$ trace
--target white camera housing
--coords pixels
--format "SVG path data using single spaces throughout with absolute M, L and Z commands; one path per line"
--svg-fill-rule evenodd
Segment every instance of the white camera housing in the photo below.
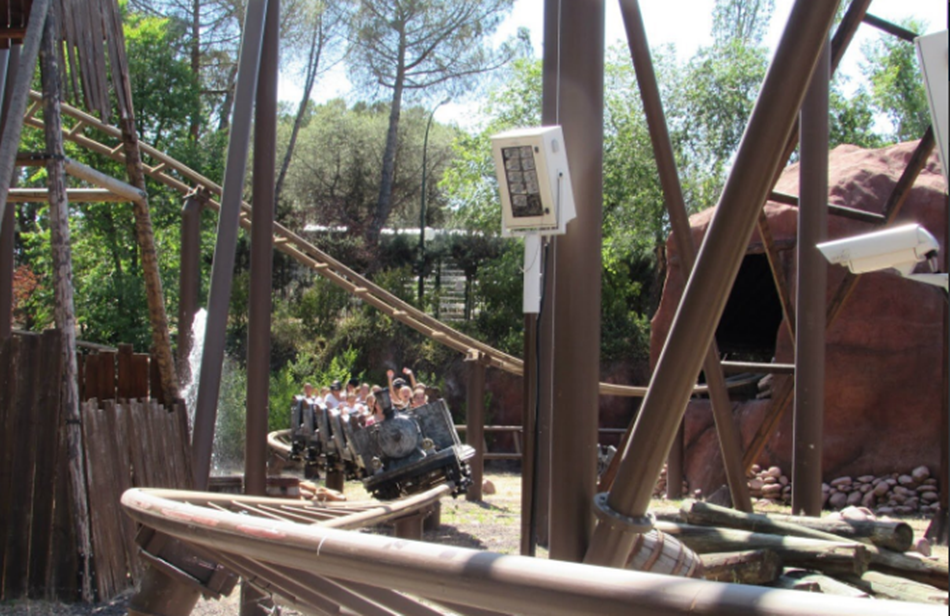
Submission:
M 819 244 L 818 248 L 830 263 L 844 265 L 848 267 L 852 273 L 859 274 L 892 268 L 896 269 L 904 276 L 911 275 L 917 264 L 934 256 L 939 250 L 939 243 L 933 235 L 920 225 L 912 224 L 877 232 Z
M 920 37 L 915 41 L 930 105 L 935 136 L 939 151 L 945 177 L 950 182 L 950 132 L 950 86 L 948 86 L 948 70 L 950 66 L 950 43 L 948 43 L 948 30 Z
M 556 235 L 566 233 L 566 224 L 576 217 L 576 209 L 563 132 L 560 126 L 522 129 L 505 132 L 492 137 L 492 148 L 501 195 L 503 214 L 503 236 L 508 237 L 515 235 Z

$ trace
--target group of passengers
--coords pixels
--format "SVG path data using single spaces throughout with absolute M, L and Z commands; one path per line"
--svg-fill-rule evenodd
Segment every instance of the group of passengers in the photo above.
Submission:
M 355 419 L 366 427 L 384 421 L 384 410 L 378 402 L 379 394 L 384 391 L 382 387 L 361 383 L 358 379 L 352 378 L 344 384 L 338 381 L 319 389 L 308 383 L 304 383 L 304 397 L 313 404 L 325 407 L 330 411 Z M 404 411 L 428 404 L 427 390 L 425 385 L 417 381 L 412 370 L 408 368 L 403 368 L 403 376 L 397 376 L 393 370 L 387 371 L 389 397 L 395 410 Z

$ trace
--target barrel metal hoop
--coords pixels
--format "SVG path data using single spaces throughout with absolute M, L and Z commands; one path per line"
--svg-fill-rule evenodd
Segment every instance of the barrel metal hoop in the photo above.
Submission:
M 656 521 L 655 516 L 649 512 L 645 516 L 637 518 L 623 515 L 610 507 L 608 501 L 609 493 L 600 493 L 594 497 L 594 513 L 600 523 L 608 525 L 610 528 L 633 534 L 645 534 L 650 532 L 654 529 Z

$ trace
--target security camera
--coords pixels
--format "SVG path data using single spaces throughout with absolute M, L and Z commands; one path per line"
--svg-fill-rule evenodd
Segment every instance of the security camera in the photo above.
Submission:
M 914 275 L 913 271 L 920 262 L 930 260 L 931 271 L 936 269 L 936 258 L 939 251 L 939 243 L 933 235 L 920 225 L 913 224 L 820 244 L 816 246 L 830 263 L 847 266 L 853 274 L 860 274 L 894 268 L 904 277 L 946 288 L 947 282 L 947 274 L 930 274 Z

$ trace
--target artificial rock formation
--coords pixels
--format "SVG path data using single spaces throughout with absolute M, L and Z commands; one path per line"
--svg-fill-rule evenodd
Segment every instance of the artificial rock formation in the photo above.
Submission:
M 826 481 L 843 476 L 885 475 L 898 470 L 920 466 L 939 468 L 940 420 L 942 386 L 943 298 L 938 289 L 902 279 L 894 272 L 865 274 L 838 319 L 828 332 L 824 465 Z M 786 327 L 777 320 L 774 286 L 761 275 L 764 250 L 757 231 L 748 243 L 747 276 L 740 275 L 718 335 L 720 348 L 772 353 L 776 362 L 794 363 L 794 349 Z M 907 143 L 872 151 L 844 145 L 830 153 L 830 203 L 881 214 L 917 143 Z M 725 482 L 708 399 L 691 401 L 686 417 L 687 460 L 686 475 L 691 487 L 711 493 Z M 926 227 L 946 246 L 946 185 L 935 153 L 921 174 L 895 224 L 918 222 Z M 667 244 L 670 265 L 661 304 L 653 322 L 651 357 L 656 362 L 668 333 L 685 285 L 674 240 Z M 766 208 L 772 234 L 781 254 L 791 297 L 795 298 L 797 208 L 770 202 Z M 792 468 L 792 414 L 789 410 L 759 461 L 763 467 Z M 747 446 L 772 402 L 752 395 L 734 397 L 736 417 Z M 829 240 L 879 230 L 870 224 L 830 215 Z M 797 196 L 799 165 L 788 166 L 775 190 Z M 697 246 L 701 243 L 715 210 L 707 210 L 691 218 L 693 238 Z M 828 298 L 832 298 L 845 274 L 845 268 L 835 266 L 829 269 Z M 759 348 L 747 348 L 758 330 Z

